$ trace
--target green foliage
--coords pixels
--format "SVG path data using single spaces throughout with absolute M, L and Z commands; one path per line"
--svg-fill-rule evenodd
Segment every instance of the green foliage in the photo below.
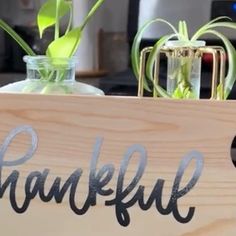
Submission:
M 189 37 L 187 25 L 185 21 L 179 21 L 178 30 L 172 25 L 168 22 L 162 19 L 155 19 L 146 23 L 138 32 L 135 37 L 131 52 L 131 60 L 134 73 L 137 78 L 139 78 L 140 64 L 140 45 L 143 35 L 147 29 L 153 24 L 160 23 L 164 23 L 170 27 L 174 34 L 165 35 L 158 40 L 153 47 L 151 52 L 148 57 L 146 65 L 146 71 L 144 84 L 144 88 L 149 91 L 150 91 L 147 80 L 149 80 L 153 82 L 154 78 L 153 71 L 155 60 L 161 49 L 165 44 L 168 41 L 174 38 L 182 41 L 187 46 L 194 42 L 204 35 L 211 34 L 219 38 L 223 43 L 226 49 L 229 64 L 224 87 L 223 94 L 222 96 L 222 91 L 223 85 L 219 83 L 217 90 L 217 97 L 226 99 L 229 95 L 235 82 L 236 78 L 236 51 L 232 44 L 226 36 L 216 30 L 216 28 L 227 28 L 231 29 L 236 30 L 236 23 L 229 21 L 232 20 L 228 17 L 222 16 L 224 17 L 219 17 L 211 21 L 204 25 L 190 38 Z M 184 63 L 181 67 L 179 72 L 175 73 L 182 78 L 178 80 L 178 86 L 173 94 L 169 94 L 158 85 L 154 85 L 154 89 L 156 90 L 156 94 L 162 97 L 187 98 L 191 98 L 193 97 L 191 85 L 188 82 L 189 63 Z
M 28 55 L 34 56 L 35 54 L 31 48 L 29 46 L 15 31 L 7 24 L 1 19 L 0 20 L 0 28 L 1 28 L 7 32 L 23 49 Z
M 79 28 L 76 28 L 70 31 L 65 35 L 52 42 L 49 46 L 46 53 L 47 56 L 56 58 L 57 57 L 71 57 L 75 52 L 80 42 L 82 33 L 80 26 Z
M 162 37 L 159 41 L 157 41 L 153 48 L 153 49 L 150 54 L 147 60 L 146 74 L 148 79 L 152 80 L 153 76 L 153 69 L 157 53 L 158 53 L 163 45 L 169 40 L 179 35 L 177 34 L 170 34 L 172 35 L 167 35 Z M 170 97 L 165 90 L 161 89 L 161 87 L 157 85 L 156 88 L 156 90 L 157 94 L 163 97 Z
M 55 25 L 57 21 L 57 17 L 59 19 L 66 15 L 70 11 L 72 3 L 73 2 L 65 1 L 50 0 L 46 2 L 45 3 L 41 8 L 38 13 L 37 20 L 40 36 L 42 39 L 42 37 L 44 30 L 51 26 Z M 57 8 L 57 11 L 54 10 Z
M 104 1 L 105 0 L 98 0 L 89 12 L 87 16 L 85 18 L 80 27 L 75 28 L 71 30 L 60 38 L 55 38 L 55 39 L 49 46 L 47 50 L 47 56 L 54 57 L 69 57 L 73 56 L 77 49 L 80 43 L 81 37 L 83 33 L 83 31 L 85 27 L 94 14 Z
M 153 24 L 156 23 L 162 23 L 167 24 L 177 35 L 178 33 L 174 26 L 172 25 L 168 22 L 162 19 L 158 19 L 160 18 L 156 19 L 146 23 L 139 31 L 136 35 L 134 39 L 134 42 L 131 51 L 131 61 L 134 73 L 138 79 L 140 67 L 139 69 L 140 61 L 140 50 L 139 50 L 143 34 L 144 34 L 145 30 Z M 149 91 L 150 91 L 150 89 L 147 83 L 146 77 L 144 80 L 144 88 Z M 160 88 L 160 89 L 164 90 L 161 88 Z
M 67 94 L 72 93 L 72 89 L 68 86 L 62 83 L 61 83 L 66 77 L 66 68 L 68 68 L 69 59 L 74 55 L 79 46 L 84 28 L 104 1 L 105 0 L 96 0 L 96 2 L 89 12 L 80 26 L 75 28 L 71 28 L 73 9 L 72 0 L 47 0 L 41 7 L 37 16 L 37 22 L 40 38 L 43 38 L 44 31 L 49 27 L 54 27 L 55 34 L 54 39 L 49 45 L 46 51 L 46 56 L 52 59 L 52 67 L 47 67 L 47 65 L 43 64 L 37 69 L 40 79 L 39 81 L 28 81 L 27 84 L 22 91 L 28 93 L 40 90 L 42 94 L 52 93 L 55 91 Z M 28 55 L 32 56 L 36 56 L 36 55 L 26 42 L 7 24 L 2 20 L 0 18 L 0 27 L 16 40 L 16 41 Z M 62 18 L 69 14 L 69 18 L 66 31 L 61 36 L 60 27 L 60 22 Z M 62 58 L 67 60 L 59 61 L 53 59 L 60 59 Z
M 40 37 L 42 37 L 45 30 L 49 27 L 54 26 L 55 28 L 55 35 L 53 40 L 48 47 L 46 54 L 50 57 L 59 57 L 68 58 L 74 55 L 79 46 L 82 34 L 85 27 L 97 10 L 102 4 L 105 0 L 96 0 L 96 2 L 87 15 L 82 23 L 80 27 L 77 27 L 71 30 L 72 14 L 73 11 L 72 6 L 72 0 L 47 0 L 41 7 L 38 13 L 37 17 L 37 21 Z M 0 27 L 13 37 L 16 41 L 28 55 L 34 56 L 35 54 L 29 46 L 10 26 L 0 19 Z M 60 22 L 61 18 L 70 13 L 69 19 L 68 26 L 66 31 L 64 35 L 60 35 L 59 28 L 60 30 Z

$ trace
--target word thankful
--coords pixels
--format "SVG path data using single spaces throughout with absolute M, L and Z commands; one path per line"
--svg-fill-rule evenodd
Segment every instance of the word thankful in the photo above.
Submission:
M 72 211 L 78 215 L 84 215 L 91 207 L 96 205 L 98 195 L 104 196 L 108 196 L 112 195 L 112 199 L 105 201 L 105 206 L 114 206 L 118 222 L 123 226 L 128 226 L 130 222 L 129 208 L 137 204 L 143 210 L 147 210 L 154 206 L 161 215 L 168 215 L 172 213 L 175 219 L 181 223 L 188 223 L 194 216 L 195 207 L 190 207 L 186 216 L 180 214 L 178 206 L 178 200 L 186 195 L 195 185 L 201 175 L 203 167 L 203 158 L 200 153 L 195 151 L 188 153 L 182 160 L 177 170 L 168 204 L 165 208 L 162 203 L 162 196 L 165 180 L 160 178 L 156 182 L 150 196 L 144 200 L 145 186 L 139 184 L 144 173 L 147 162 L 147 153 L 144 147 L 136 144 L 131 146 L 127 149 L 121 162 L 117 182 L 116 189 L 106 187 L 113 177 L 115 170 L 114 165 L 110 164 L 106 164 L 98 169 L 97 164 L 102 146 L 103 138 L 97 138 L 93 149 L 90 166 L 90 171 L 88 183 L 88 192 L 87 197 L 82 207 L 78 207 L 75 198 L 80 195 L 77 189 L 78 185 L 83 172 L 82 168 L 77 168 L 68 178 L 63 184 L 60 177 L 56 177 L 49 190 L 45 193 L 45 187 L 50 170 L 46 169 L 42 171 L 34 171 L 30 172 L 26 179 L 24 187 L 25 192 L 25 196 L 20 206 L 16 195 L 20 174 L 18 170 L 13 170 L 3 183 L 2 178 L 2 172 L 3 168 L 14 167 L 22 165 L 32 158 L 37 148 L 38 140 L 36 132 L 29 126 L 20 126 L 10 132 L 0 148 L 0 197 L 2 199 L 8 187 L 10 203 L 15 212 L 20 213 L 24 213 L 28 208 L 32 200 L 37 196 L 44 202 L 49 202 L 54 199 L 58 203 L 62 202 L 66 193 L 69 193 L 69 204 Z M 22 133 L 27 133 L 31 138 L 29 147 L 25 155 L 13 161 L 7 161 L 3 158 L 9 146 L 15 137 Z M 132 179 L 126 187 L 124 185 L 125 176 L 131 159 L 134 158 L 134 153 L 136 159 L 138 153 L 139 157 L 137 166 L 137 170 Z M 185 187 L 180 189 L 181 180 L 191 161 L 195 161 L 195 168 L 192 177 Z

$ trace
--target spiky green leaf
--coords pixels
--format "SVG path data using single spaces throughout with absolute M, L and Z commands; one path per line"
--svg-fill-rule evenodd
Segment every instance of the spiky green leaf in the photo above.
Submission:
M 105 0 L 97 0 L 97 1 L 91 9 L 84 20 L 81 26 L 81 30 L 85 29 L 84 28 L 95 13 L 100 6 L 102 5 Z
M 159 40 L 157 41 L 152 50 L 147 60 L 146 67 L 146 74 L 148 79 L 152 81 L 154 81 L 153 70 L 155 62 L 157 58 L 157 57 L 160 53 L 161 48 L 165 45 L 166 42 L 173 38 L 178 38 L 179 34 L 172 34 L 164 36 Z M 157 85 L 153 87 L 157 92 L 157 94 L 163 97 L 170 97 L 167 92 L 158 85 Z
M 189 35 L 186 21 L 183 21 L 183 27 L 184 37 L 188 42 L 189 38 Z
M 217 31 L 213 30 L 206 30 L 199 35 L 199 37 L 206 34 L 211 34 L 216 36 L 221 39 L 225 46 L 227 52 L 228 58 L 228 71 L 225 80 L 224 93 L 224 97 L 226 100 L 231 91 L 236 79 L 236 63 L 235 65 L 236 59 L 236 51 L 234 47 L 227 37 L 221 33 Z
M 30 47 L 24 40 L 24 39 L 19 36 L 8 24 L 1 19 L 0 20 L 0 28 L 1 28 L 9 34 L 20 46 L 28 55 L 34 56 L 36 55 L 32 49 Z
M 205 24 L 197 30 L 193 36 L 192 36 L 191 40 L 194 41 L 198 38 L 199 38 L 202 33 L 204 33 L 204 31 L 212 27 L 210 26 L 216 22 L 220 23 L 217 21 L 226 20 L 230 21 L 233 20 L 229 17 L 225 16 L 221 16 L 219 17 L 218 17 L 212 20 Z
M 140 46 L 143 35 L 147 29 L 148 28 L 153 24 L 156 23 L 163 23 L 168 25 L 176 34 L 178 33 L 175 27 L 171 24 L 163 19 L 158 18 L 148 22 L 142 26 L 142 27 L 138 32 L 135 37 L 134 40 L 131 51 L 131 60 L 133 71 L 137 79 L 139 78 L 140 60 Z M 146 78 L 144 80 L 144 88 L 149 91 L 150 91 Z

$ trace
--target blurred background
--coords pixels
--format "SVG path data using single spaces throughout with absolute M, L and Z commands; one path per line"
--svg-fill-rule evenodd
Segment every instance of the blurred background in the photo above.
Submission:
M 199 0 L 106 0 L 89 24 L 84 33 L 82 41 L 77 53 L 79 59 L 79 63 L 77 69 L 77 80 L 91 84 L 104 90 L 107 95 L 128 95 L 133 96 L 137 94 L 137 81 L 133 74 L 130 64 L 130 48 L 132 44 L 134 36 L 139 28 L 148 20 L 158 17 L 166 19 L 176 26 L 179 20 L 186 20 L 188 24 L 191 34 L 198 29 L 201 25 L 218 16 L 229 16 L 236 22 L 236 1 Z M 12 26 L 32 47 L 39 54 L 44 54 L 47 46 L 51 40 L 54 34 L 52 29 L 47 30 L 43 38 L 39 39 L 38 31 L 36 25 L 36 15 L 40 7 L 44 0 L 0 0 L 0 17 Z M 14 41 L 7 34 L 0 30 L 0 85 L 24 79 L 25 77 L 25 65 L 22 59 L 24 53 Z M 73 26 L 79 25 L 84 17 L 96 0 L 73 0 L 74 9 Z M 210 92 L 211 68 L 212 59 L 208 57 L 203 58 L 202 79 L 202 88 L 201 97 L 208 97 Z M 150 45 L 164 34 L 168 33 L 167 28 L 160 24 L 149 29 L 146 33 L 142 43 L 142 47 Z M 166 65 L 164 60 L 160 69 L 160 83 L 165 87 L 166 75 Z M 221 45 L 221 42 L 207 35 L 204 39 L 208 44 L 215 45 Z M 230 38 L 234 45 L 236 45 L 236 32 L 228 31 L 223 32 Z M 236 98 L 235 88 L 230 98 Z M 68 21 L 65 17 L 64 22 Z

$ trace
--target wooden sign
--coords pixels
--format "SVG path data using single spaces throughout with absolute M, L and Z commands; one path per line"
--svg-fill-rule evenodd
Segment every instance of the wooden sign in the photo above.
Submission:
M 44 96 L 38 95 L 16 95 L 0 94 L 0 216 L 1 234 L 6 235 L 43 236 L 86 235 L 109 236 L 133 235 L 137 236 L 150 235 L 170 236 L 221 235 L 234 236 L 236 231 L 236 169 L 231 158 L 231 145 L 236 133 L 236 101 L 193 101 L 115 97 Z

